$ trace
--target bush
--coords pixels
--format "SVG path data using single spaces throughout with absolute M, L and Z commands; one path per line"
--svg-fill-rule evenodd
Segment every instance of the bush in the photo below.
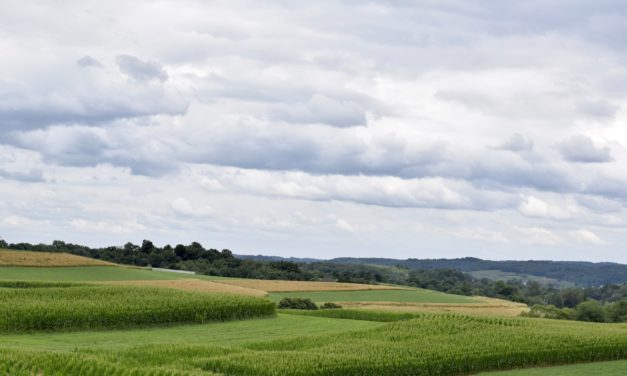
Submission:
M 335 303 L 329 302 L 325 302 L 327 303 L 322 304 L 320 308 L 323 309 L 338 309 L 342 308 L 342 306 Z
M 528 312 L 523 312 L 520 316 L 541 318 L 556 319 L 567 320 L 571 319 L 571 309 L 567 308 L 558 308 L 552 305 L 545 305 L 537 304 L 532 306 Z
M 588 300 L 577 305 L 575 309 L 573 318 L 579 321 L 602 322 L 606 322 L 606 316 L 604 308 L 598 301 L 592 300 Z
M 627 300 L 623 300 L 614 303 L 608 307 L 608 318 L 610 322 L 620 323 L 627 322 Z
M 278 307 L 284 309 L 291 309 L 312 310 L 317 310 L 318 308 L 315 303 L 310 300 L 305 298 L 286 298 L 288 297 L 282 299 L 279 303 Z

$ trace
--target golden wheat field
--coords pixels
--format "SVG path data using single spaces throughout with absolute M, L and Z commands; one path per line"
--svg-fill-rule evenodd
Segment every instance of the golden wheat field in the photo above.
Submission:
M 293 292 L 332 291 L 351 291 L 374 290 L 390 290 L 409 289 L 404 287 L 383 285 L 372 285 L 349 283 L 311 281 L 264 280 L 248 279 L 225 279 L 218 282 L 230 285 L 266 291 L 267 292 Z
M 99 260 L 63 253 L 35 252 L 27 252 L 4 250 L 0 250 L 0 266 L 42 267 L 79 266 L 104 266 L 115 265 L 111 263 Z
M 527 305 L 504 300 L 482 297 L 473 297 L 481 302 L 477 303 L 469 304 L 433 303 L 412 303 L 390 302 L 348 302 L 342 303 L 343 308 L 363 309 L 393 312 L 404 312 L 411 313 L 416 312 L 439 313 L 454 313 L 487 316 L 500 316 L 513 317 L 518 316 L 529 309 Z
M 197 279 L 180 279 L 178 280 L 147 280 L 125 281 L 117 281 L 103 282 L 104 284 L 117 285 L 122 285 L 145 286 L 167 288 L 189 291 L 200 292 L 205 292 L 228 293 L 240 295 L 257 296 L 264 296 L 268 293 L 266 291 L 216 282 Z

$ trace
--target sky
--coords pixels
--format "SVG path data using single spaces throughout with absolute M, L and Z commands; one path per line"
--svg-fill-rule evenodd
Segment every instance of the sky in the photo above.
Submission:
M 613 0 L 487 1 L 451 0 L 326 1 L 304 2 L 282 1 L 38 1 L 0 0 L 0 237 L 9 242 L 50 242 L 57 239 L 93 246 L 110 246 L 149 239 L 159 245 L 198 242 L 207 247 L 232 249 L 235 253 L 324 258 L 340 257 L 447 258 L 471 256 L 489 259 L 541 259 L 627 262 L 627 3 Z

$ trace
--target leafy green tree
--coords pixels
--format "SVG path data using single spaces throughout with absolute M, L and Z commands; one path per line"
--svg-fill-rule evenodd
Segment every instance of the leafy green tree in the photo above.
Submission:
M 574 310 L 573 314 L 573 318 L 579 321 L 602 322 L 606 322 L 606 316 L 604 307 L 597 301 L 593 300 L 589 300 L 578 304 Z
M 610 305 L 607 310 L 608 312 L 608 320 L 612 322 L 618 323 L 622 323 L 627 322 L 627 300 L 621 300 Z

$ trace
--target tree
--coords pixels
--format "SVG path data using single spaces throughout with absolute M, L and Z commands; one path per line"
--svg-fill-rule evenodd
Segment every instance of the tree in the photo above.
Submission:
M 1 238 L 0 239 L 0 248 L 7 248 L 8 246 L 7 242 L 5 241 Z
M 621 301 L 614 303 L 608 307 L 608 320 L 612 322 L 619 323 L 627 322 L 627 300 L 621 300 Z
M 577 305 L 574 311 L 574 319 L 579 321 L 602 322 L 606 322 L 606 317 L 604 308 L 598 301 L 592 300 L 588 300 Z
M 148 254 L 152 252 L 155 248 L 154 244 L 150 241 L 148 240 L 143 240 L 142 245 L 140 249 L 142 253 Z
M 584 292 L 580 289 L 573 288 L 569 288 L 562 291 L 561 295 L 563 300 L 563 306 L 571 308 L 576 307 L 577 305 L 584 301 Z

